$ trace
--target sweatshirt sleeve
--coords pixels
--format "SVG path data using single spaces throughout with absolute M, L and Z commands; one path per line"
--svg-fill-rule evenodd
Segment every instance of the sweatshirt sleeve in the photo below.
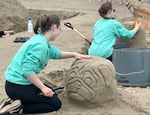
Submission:
M 114 25 L 116 25 L 115 28 L 115 33 L 117 37 L 126 38 L 131 39 L 135 34 L 135 32 L 131 30 L 128 30 L 128 29 L 123 26 L 125 25 L 123 25 L 119 22 L 118 22 Z
M 60 59 L 61 57 L 61 51 L 59 49 L 52 45 L 50 45 L 49 52 L 49 59 Z
M 30 47 L 30 48 L 26 54 L 22 63 L 23 63 L 22 65 L 22 69 L 24 76 L 27 76 L 25 77 L 32 75 L 36 74 L 36 73 L 40 72 L 40 67 L 39 69 L 40 65 L 40 61 L 43 60 L 45 52 L 45 48 L 44 45 L 39 44 L 35 44 L 37 45 Z

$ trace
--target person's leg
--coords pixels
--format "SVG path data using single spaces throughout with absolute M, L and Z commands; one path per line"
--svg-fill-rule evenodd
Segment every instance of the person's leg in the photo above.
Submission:
M 57 96 L 57 94 L 56 94 L 52 97 L 46 97 L 42 95 L 40 95 L 41 91 L 36 87 L 33 85 L 18 85 L 8 82 L 6 82 L 5 89 L 6 87 L 6 92 L 9 97 L 13 99 L 20 99 L 22 104 L 23 112 L 24 113 L 40 113 L 47 112 L 58 111 L 56 110 L 60 109 L 61 105 L 61 101 L 60 100 Z
M 19 100 L 12 100 L 11 98 L 7 98 L 3 100 L 2 101 L 0 105 L 0 115 L 3 114 L 7 113 L 15 109 L 16 109 L 20 108 L 21 104 L 21 101 Z
M 29 114 L 34 113 L 44 113 L 56 111 L 59 109 L 60 109 L 61 105 L 60 99 L 59 101 L 56 94 L 50 99 L 48 99 L 48 98 L 44 96 L 40 98 L 36 98 L 41 100 L 45 101 L 44 102 L 38 103 L 32 103 L 34 104 L 29 103 L 23 104 L 23 113 L 31 113 Z M 50 101 L 52 102 L 45 102 L 47 100 L 48 101 L 52 100 Z
M 15 34 L 15 31 L 11 30 L 7 31 L 4 31 L 5 35 L 11 35 Z

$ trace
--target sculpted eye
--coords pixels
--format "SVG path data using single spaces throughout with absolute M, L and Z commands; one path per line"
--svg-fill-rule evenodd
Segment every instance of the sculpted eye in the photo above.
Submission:
M 94 87 L 96 84 L 96 80 L 90 71 L 85 71 L 84 75 L 83 76 L 83 80 L 87 86 L 92 87 Z
M 84 80 L 87 85 L 91 85 L 93 81 L 92 79 L 87 77 L 88 78 L 84 78 L 86 79 Z

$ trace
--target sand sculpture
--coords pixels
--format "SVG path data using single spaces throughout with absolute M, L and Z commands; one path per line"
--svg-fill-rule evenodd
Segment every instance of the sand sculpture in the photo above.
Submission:
M 96 107 L 115 98 L 117 93 L 116 84 L 115 77 L 114 79 L 115 74 L 115 70 L 113 64 L 108 60 L 102 58 L 94 57 L 91 59 L 76 60 L 72 65 L 68 73 L 68 75 L 66 81 L 66 91 L 68 99 L 72 102 L 78 105 Z
M 81 49 L 80 53 L 84 54 L 88 54 L 88 50 L 90 46 L 90 44 L 86 42 L 84 42 L 81 48 Z M 92 42 L 92 41 L 91 40 L 91 42 Z
M 120 38 L 122 39 L 117 39 L 117 43 L 120 42 L 124 42 L 128 43 L 130 49 L 131 48 L 147 48 L 147 44 L 146 35 L 145 29 L 146 28 L 142 27 L 140 29 L 135 35 L 132 39 L 128 39 Z M 129 29 L 132 30 L 134 27 L 133 23 L 135 22 L 124 22 L 124 26 Z

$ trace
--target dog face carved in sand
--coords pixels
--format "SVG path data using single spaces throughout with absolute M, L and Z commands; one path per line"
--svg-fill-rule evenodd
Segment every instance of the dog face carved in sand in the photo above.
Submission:
M 115 75 L 115 70 L 113 64 L 108 60 L 102 58 L 98 58 L 94 57 L 92 59 L 88 59 L 76 60 L 72 65 L 67 77 L 66 82 L 66 90 L 68 99 L 74 102 L 79 104 L 83 104 L 89 106 L 98 106 L 103 103 L 111 100 L 115 98 L 117 90 L 116 86 L 116 82 L 114 77 Z

